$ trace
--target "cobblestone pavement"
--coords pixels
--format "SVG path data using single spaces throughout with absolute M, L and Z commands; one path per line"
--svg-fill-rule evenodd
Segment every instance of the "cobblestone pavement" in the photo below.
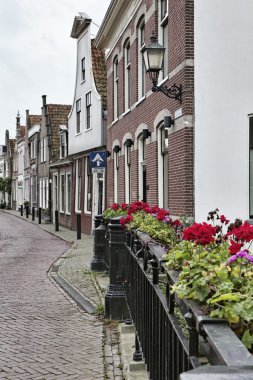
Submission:
M 9 214 L 0 212 L 0 379 L 31 380 L 100 379 L 104 379 L 103 340 L 103 325 L 102 321 L 80 310 L 64 292 L 47 276 L 47 272 L 52 262 L 69 248 L 69 244 L 46 232 L 34 225 Z

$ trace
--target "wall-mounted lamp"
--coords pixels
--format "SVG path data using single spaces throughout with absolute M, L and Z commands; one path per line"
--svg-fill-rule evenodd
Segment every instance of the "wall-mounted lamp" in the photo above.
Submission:
M 111 152 L 110 151 L 106 151 L 106 156 L 107 158 L 111 156 Z
M 174 126 L 174 120 L 170 117 L 172 116 L 165 116 L 164 119 L 164 128 L 171 128 L 172 126 L 173 124 Z
M 130 148 L 133 144 L 134 145 L 133 141 L 131 140 L 133 139 L 126 139 L 125 143 L 126 147 Z
M 146 71 L 148 72 L 153 84 L 152 89 L 153 92 L 157 92 L 159 91 L 169 97 L 182 102 L 182 85 L 177 85 L 175 84 L 170 87 L 163 85 L 157 86 L 157 84 L 159 73 L 162 69 L 164 58 L 164 54 L 166 49 L 158 43 L 157 38 L 153 32 L 151 39 L 151 44 L 147 47 L 145 47 L 143 51 L 143 55 Z
M 115 145 L 113 149 L 114 153 L 119 153 L 121 149 L 119 145 Z
M 143 129 L 142 134 L 142 138 L 145 139 L 146 139 L 151 136 L 151 132 L 147 129 Z

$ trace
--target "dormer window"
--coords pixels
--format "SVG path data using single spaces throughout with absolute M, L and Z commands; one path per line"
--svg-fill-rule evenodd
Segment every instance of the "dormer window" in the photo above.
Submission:
M 66 158 L 68 153 L 67 140 L 67 134 L 68 130 L 66 125 L 61 125 L 59 126 L 60 132 L 60 159 Z
M 85 59 L 84 57 L 81 61 L 81 79 L 83 82 L 86 78 L 85 77 Z

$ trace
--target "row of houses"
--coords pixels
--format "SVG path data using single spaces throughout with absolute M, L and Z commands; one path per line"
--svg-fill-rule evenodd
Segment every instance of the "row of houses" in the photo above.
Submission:
M 60 224 L 76 229 L 76 214 L 81 213 L 83 232 L 90 233 L 94 216 L 113 202 L 130 202 L 141 200 L 167 208 L 177 217 L 181 215 L 192 217 L 199 221 L 204 219 L 209 211 L 217 207 L 230 218 L 241 217 L 249 220 L 253 215 L 253 169 L 252 150 L 253 122 L 253 78 L 251 68 L 253 63 L 252 36 L 250 17 L 253 7 L 252 0 L 245 0 L 242 7 L 240 0 L 231 0 L 228 8 L 226 0 L 133 0 L 126 1 L 112 0 L 95 39 L 91 39 L 90 32 L 91 19 L 87 14 L 81 13 L 75 17 L 70 37 L 77 39 L 77 65 L 74 100 L 72 106 L 47 104 L 46 96 L 42 97 L 42 115 L 30 115 L 27 110 L 25 127 L 20 125 L 20 115 L 16 119 L 16 140 L 10 139 L 7 131 L 5 145 L 6 174 L 12 176 L 12 207 L 17 209 L 24 200 L 28 200 L 31 206 L 60 212 Z M 153 71 L 146 66 L 144 59 L 151 48 L 158 47 L 156 41 L 165 48 L 161 69 Z

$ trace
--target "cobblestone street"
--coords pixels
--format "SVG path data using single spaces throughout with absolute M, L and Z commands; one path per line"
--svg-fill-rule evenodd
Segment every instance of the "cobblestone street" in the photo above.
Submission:
M 79 309 L 69 297 L 59 288 L 47 274 L 50 265 L 69 248 L 69 244 L 44 231 L 37 226 L 0 211 L 0 353 L 0 379 L 26 380 L 79 379 L 104 379 L 103 348 L 103 326 L 101 321 Z

